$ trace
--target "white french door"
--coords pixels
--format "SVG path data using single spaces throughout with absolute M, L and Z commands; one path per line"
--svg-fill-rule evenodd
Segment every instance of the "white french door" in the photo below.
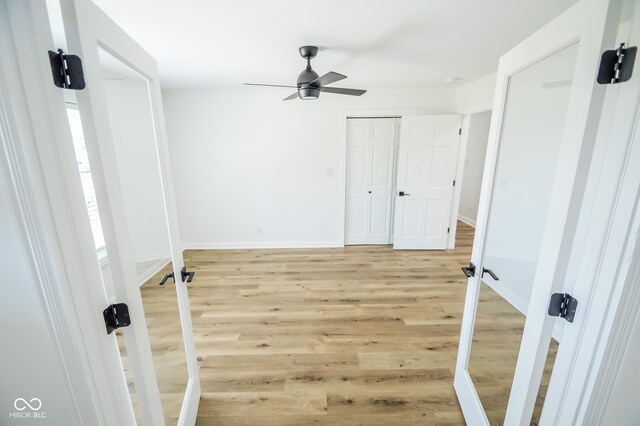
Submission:
M 112 334 L 113 344 L 117 345 L 115 334 L 122 333 L 120 351 L 126 354 L 125 365 L 133 383 L 131 408 L 139 409 L 129 417 L 141 419 L 144 424 L 159 425 L 167 423 L 194 424 L 200 397 L 200 386 L 187 289 L 187 277 L 182 274 L 184 263 L 172 183 L 157 67 L 155 60 L 98 8 L 93 2 L 85 0 L 61 0 L 60 7 L 68 51 L 82 58 L 86 88 L 75 92 L 105 242 L 108 264 L 102 271 L 108 296 L 115 302 L 127 304 L 132 324 Z M 175 311 L 175 316 L 169 320 L 155 318 L 147 326 L 144 294 L 152 294 L 166 304 L 167 319 Z M 169 349 L 160 341 L 168 335 L 179 337 Z M 170 273 L 176 278 L 166 280 L 163 287 L 156 286 L 161 276 Z
M 535 423 L 539 418 L 545 396 L 540 384 L 544 372 L 546 382 L 552 368 L 557 344 L 551 338 L 556 319 L 547 314 L 551 293 L 561 291 L 574 236 L 602 105 L 602 88 L 597 87 L 596 79 L 601 51 L 613 46 L 620 1 L 583 0 L 549 23 L 502 57 L 499 65 L 491 126 L 475 237 L 469 275 L 454 385 L 467 423 L 473 425 L 505 424 L 510 425 L 529 425 L 535 410 Z
M 349 118 L 347 122 L 347 171 L 346 194 L 346 230 L 345 245 L 372 244 L 389 244 L 390 242 L 394 171 L 395 167 L 395 143 L 397 131 L 396 118 Z
M 402 116 L 398 159 L 394 225 L 394 249 L 446 249 L 447 245 L 454 191 L 454 180 L 456 175 L 460 137 L 461 117 L 457 115 L 427 115 L 423 116 Z

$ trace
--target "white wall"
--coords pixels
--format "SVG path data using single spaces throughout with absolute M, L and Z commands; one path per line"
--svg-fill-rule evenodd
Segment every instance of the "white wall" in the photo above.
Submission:
M 421 89 L 371 90 L 360 98 L 323 94 L 318 101 L 281 101 L 289 92 L 275 89 L 240 88 L 228 90 L 164 91 L 163 98 L 182 235 L 185 247 L 274 247 L 337 246 L 342 236 L 343 207 L 341 198 L 344 154 L 340 148 L 340 112 L 345 109 L 420 109 L 427 113 L 455 113 L 455 88 Z
M 475 227 L 477 215 L 487 146 L 491 116 L 491 111 L 486 111 L 469 115 L 466 121 L 466 128 L 463 129 L 463 135 L 466 139 L 466 152 L 463 167 L 463 174 L 458 217 L 463 221 Z
M 77 418 L 70 398 L 71 392 L 63 370 L 63 364 L 53 339 L 52 332 L 45 309 L 38 290 L 38 285 L 30 263 L 30 253 L 24 246 L 18 231 L 22 227 L 11 208 L 9 191 L 4 173 L 0 173 L 0 219 L 0 269 L 5 272 L 0 284 L 0 298 L 3 302 L 0 311 L 0 339 L 1 343 L 0 386 L 0 424 L 76 424 Z M 45 412 L 47 419 L 11 419 L 8 414 L 17 412 L 13 405 L 17 398 L 23 398 L 29 401 L 33 398 L 40 398 L 42 405 L 39 413 Z M 25 411 L 31 413 L 28 407 Z
M 486 76 L 459 86 L 456 91 L 456 107 L 459 113 L 471 113 L 488 110 L 492 108 L 497 74 L 493 73 Z

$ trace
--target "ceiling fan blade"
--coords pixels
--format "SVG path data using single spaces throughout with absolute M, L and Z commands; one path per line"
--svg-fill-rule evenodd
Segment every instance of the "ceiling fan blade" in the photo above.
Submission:
M 347 76 L 331 71 L 322 76 L 319 77 L 309 83 L 317 86 L 323 87 L 327 85 L 347 78 Z
M 322 87 L 321 90 L 323 92 L 338 94 L 348 95 L 355 96 L 360 96 L 368 91 L 360 89 L 339 88 L 337 87 Z
M 272 87 L 293 88 L 297 88 L 297 86 L 281 85 L 264 84 L 250 83 L 243 83 L 243 85 L 252 86 Z
M 283 99 L 283 101 L 291 100 L 299 97 L 298 92 L 296 92 L 286 98 Z

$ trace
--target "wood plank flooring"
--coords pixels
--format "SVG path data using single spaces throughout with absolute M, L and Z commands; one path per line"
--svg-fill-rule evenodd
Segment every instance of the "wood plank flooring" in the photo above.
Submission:
M 333 249 L 185 251 L 185 263 L 197 273 L 189 290 L 203 392 L 197 425 L 294 425 L 317 424 L 338 425 L 465 424 L 452 385 L 466 282 L 459 268 L 469 262 L 473 228 L 459 224 L 457 249 L 452 251 L 394 251 L 388 246 L 364 246 Z
M 499 425 L 503 424 L 523 333 L 526 317 L 483 282 L 481 285 L 472 346 L 468 370 L 491 425 Z M 546 362 L 542 380 L 532 418 L 531 425 L 538 425 L 553 365 L 557 351 L 558 343 L 552 339 Z
M 460 222 L 455 251 L 395 251 L 389 246 L 365 246 L 334 249 L 212 250 L 187 250 L 184 255 L 189 269 L 196 271 L 196 279 L 188 285 L 202 388 L 197 425 L 437 425 L 461 425 L 465 423 L 452 386 L 466 286 L 460 267 L 469 263 L 474 229 Z M 521 335 L 522 317 L 505 301 L 483 285 L 480 310 L 471 361 L 471 373 L 493 425 L 502 423 Z M 174 288 L 156 286 L 162 270 L 141 288 L 167 425 L 176 424 L 187 376 L 181 336 L 172 324 L 177 324 L 177 305 Z M 501 344 L 496 347 L 496 318 L 505 316 L 513 326 L 503 325 L 499 331 Z M 550 372 L 550 362 L 545 373 L 544 391 Z

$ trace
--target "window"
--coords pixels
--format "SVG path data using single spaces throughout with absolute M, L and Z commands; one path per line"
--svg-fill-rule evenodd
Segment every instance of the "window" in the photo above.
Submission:
M 80 114 L 76 104 L 71 102 L 66 102 L 66 108 L 78 167 L 80 174 L 84 195 L 92 230 L 96 250 L 98 254 L 98 258 L 103 261 L 106 257 L 106 248 L 96 198 L 95 189 L 93 183 L 87 151 L 85 143 Z

